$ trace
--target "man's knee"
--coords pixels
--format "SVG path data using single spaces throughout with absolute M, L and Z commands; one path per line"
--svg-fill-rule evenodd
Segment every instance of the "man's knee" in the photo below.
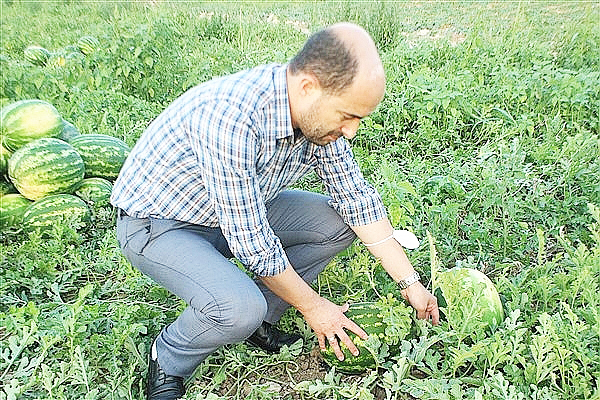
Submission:
M 231 319 L 231 324 L 236 332 L 238 332 L 238 339 L 242 340 L 249 336 L 260 326 L 264 319 L 268 308 L 267 303 L 262 293 L 258 289 L 250 293 L 240 294 L 236 293 L 232 294 L 236 297 L 236 307 L 230 317 Z
M 267 312 L 267 304 L 265 298 L 257 287 L 256 290 L 232 290 L 227 293 L 226 297 L 221 296 L 221 300 L 208 307 L 205 306 L 200 309 L 196 309 L 196 314 L 201 314 L 203 319 L 207 319 L 223 337 L 226 341 L 231 343 L 243 340 L 254 332 L 262 323 Z

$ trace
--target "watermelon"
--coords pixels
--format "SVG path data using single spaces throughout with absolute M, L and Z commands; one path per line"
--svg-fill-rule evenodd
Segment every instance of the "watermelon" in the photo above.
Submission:
M 66 57 L 64 54 L 55 52 L 56 53 L 51 53 L 46 64 L 47 66 L 52 67 L 62 67 L 66 66 Z
M 92 36 L 87 35 L 80 38 L 77 43 L 77 46 L 82 53 L 86 55 L 89 55 L 95 52 L 99 48 L 100 44 L 98 39 Z
M 23 100 L 12 103 L 2 108 L 0 115 L 0 134 L 2 137 L 2 145 L 11 151 L 15 151 L 22 146 L 34 140 L 44 137 L 54 137 L 58 136 L 62 129 L 63 121 L 61 115 L 53 105 L 45 101 L 33 99 L 31 100 Z
M 112 190 L 112 183 L 104 178 L 94 177 L 90 178 L 85 178 L 74 192 L 74 194 L 81 198 L 87 203 L 102 207 L 110 204 L 110 198 Z
M 439 272 L 433 277 L 434 293 L 438 299 L 439 308 L 452 329 L 469 335 L 486 330 L 493 330 L 504 321 L 504 310 L 497 289 L 489 278 L 482 272 L 474 268 L 456 267 L 449 270 Z
M 324 361 L 331 366 L 335 366 L 336 370 L 348 374 L 357 374 L 376 367 L 379 363 L 377 352 L 369 343 L 375 343 L 380 347 L 385 344 L 390 348 L 397 346 L 399 341 L 403 339 L 409 334 L 412 322 L 411 316 L 412 310 L 401 302 L 386 303 L 376 302 L 364 302 L 351 304 L 346 316 L 360 326 L 370 337 L 365 341 L 348 330 L 348 334 L 358 349 L 360 354 L 356 356 L 352 355 L 346 345 L 339 341 L 340 347 L 344 355 L 344 361 L 339 361 L 330 345 L 321 353 Z M 393 327 L 387 321 L 394 321 Z
M 41 138 L 26 145 L 17 150 L 9 160 L 8 171 L 10 179 L 21 194 L 32 200 L 37 200 L 49 195 L 73 192 L 84 177 L 85 166 L 81 157 L 73 147 L 66 142 L 55 138 Z
M 18 193 L 18 192 L 12 183 L 5 180 L 4 177 L 0 177 L 0 195 L 3 195 L 13 193 Z
M 87 134 L 74 137 L 69 142 L 78 152 L 81 156 L 85 164 L 85 177 L 99 177 L 114 181 L 118 175 L 121 168 L 129 153 L 130 149 L 126 143 L 120 139 L 108 135 L 100 134 Z
M 12 153 L 3 146 L 0 143 L 0 176 L 4 175 L 7 171 L 8 167 L 8 161 Z
M 24 51 L 24 55 L 25 59 L 35 65 L 40 66 L 44 66 L 47 62 L 50 57 L 50 52 L 46 49 L 42 47 L 38 46 L 28 46 Z
M 60 133 L 59 132 L 58 138 L 64 141 L 68 142 L 75 137 L 80 135 L 81 133 L 80 132 L 75 125 L 68 121 L 63 119 L 63 126 Z
M 11 193 L 0 195 L 0 228 L 4 229 L 15 226 L 20 226 L 22 222 L 23 216 L 26 210 L 30 205 L 33 202 L 20 194 Z
M 91 220 L 91 213 L 88 207 L 84 201 L 76 196 L 68 194 L 58 194 L 45 197 L 43 199 L 33 202 L 26 210 L 23 216 L 23 225 L 25 230 L 29 232 L 38 231 L 42 232 L 50 230 L 54 224 L 67 224 L 73 227 L 78 228 L 86 225 Z

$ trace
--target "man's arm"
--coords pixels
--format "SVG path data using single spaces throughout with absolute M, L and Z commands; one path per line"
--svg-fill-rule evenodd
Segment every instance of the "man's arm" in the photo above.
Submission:
M 306 321 L 316 334 L 321 350 L 325 350 L 326 337 L 338 358 L 342 361 L 344 357 L 338 343 L 338 338 L 348 347 L 352 354 L 358 355 L 358 350 L 345 331 L 346 328 L 353 332 L 363 339 L 367 339 L 367 334 L 356 324 L 344 315 L 348 308 L 348 304 L 339 306 L 322 297 L 311 288 L 295 271 L 292 267 L 288 266 L 283 272 L 273 276 L 260 277 L 261 279 L 271 291 L 302 313 Z
M 391 236 L 394 230 L 387 218 L 367 225 L 359 226 L 353 226 L 352 228 L 359 238 L 364 243 L 370 244 L 375 243 L 379 243 L 368 247 L 370 252 L 380 261 L 383 267 L 388 273 L 394 281 L 398 282 L 406 278 L 415 272 L 402 247 L 397 241 L 393 239 L 382 241 Z M 433 325 L 438 324 L 439 320 L 439 311 L 436 298 L 418 281 L 402 291 L 403 297 L 414 307 L 417 312 L 417 317 L 421 319 L 427 319 L 431 318 Z

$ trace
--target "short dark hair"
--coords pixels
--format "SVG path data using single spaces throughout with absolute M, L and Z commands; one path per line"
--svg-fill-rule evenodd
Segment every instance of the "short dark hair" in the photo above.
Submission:
M 322 89 L 331 93 L 336 94 L 351 86 L 358 70 L 358 61 L 355 55 L 351 51 L 337 36 L 331 29 L 325 28 L 311 35 L 306 42 L 301 50 L 293 57 L 289 63 L 290 72 L 294 74 L 301 72 L 311 73 L 315 75 Z

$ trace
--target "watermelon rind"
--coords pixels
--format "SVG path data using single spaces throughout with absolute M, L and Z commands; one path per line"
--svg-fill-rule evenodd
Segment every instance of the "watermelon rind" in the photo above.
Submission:
M 46 64 L 46 66 L 51 67 L 65 67 L 67 63 L 66 62 L 66 55 L 62 53 L 58 52 L 53 52 L 55 53 L 51 53 Z
M 368 342 L 386 345 L 390 348 L 398 345 L 397 341 L 402 339 L 409 334 L 412 322 L 410 309 L 402 303 L 396 302 L 392 305 L 379 302 L 362 302 L 351 304 L 345 315 L 363 329 L 369 335 L 369 339 L 365 341 L 353 333 L 348 331 L 349 336 L 359 350 L 359 356 L 352 355 L 344 343 L 339 342 L 345 360 L 339 361 L 330 345 L 321 353 L 323 360 L 338 371 L 347 374 L 360 374 L 369 369 L 376 368 L 379 364 L 375 351 L 369 346 Z M 394 320 L 398 326 L 390 327 L 387 322 L 385 308 L 394 307 Z M 391 327 L 395 332 L 395 342 L 388 333 Z
M 95 36 L 85 35 L 80 38 L 77 43 L 77 46 L 82 53 L 86 55 L 89 55 L 95 52 L 99 48 L 100 44 L 99 40 Z
M 8 161 L 12 153 L 3 146 L 0 143 L 0 176 L 6 174 L 8 169 Z
M 87 203 L 94 206 L 101 207 L 108 206 L 110 203 L 110 198 L 113 186 L 111 182 L 103 178 L 95 177 L 82 179 L 83 180 L 75 191 L 74 194 L 82 199 Z
M 57 138 L 62 140 L 68 142 L 77 136 L 81 135 L 81 134 L 77 127 L 72 123 L 64 119 L 63 120 L 63 126 Z
M 31 45 L 24 49 L 24 58 L 31 63 L 38 66 L 42 66 L 46 65 L 51 53 L 46 49 L 40 46 Z
M 2 137 L 2 144 L 8 151 L 15 151 L 24 145 L 37 139 L 44 137 L 54 137 L 58 136 L 62 129 L 63 120 L 57 109 L 51 104 L 45 101 L 36 99 L 27 99 L 8 104 L 1 109 L 0 116 L 0 134 Z
M 116 179 L 130 151 L 129 146 L 122 140 L 115 137 L 103 134 L 83 134 L 68 141 L 79 153 L 85 164 L 85 177 L 100 177 L 111 181 Z
M 503 322 L 504 318 L 503 306 L 498 292 L 492 281 L 482 272 L 474 268 L 460 267 L 455 267 L 448 270 L 436 273 L 434 293 L 438 299 L 439 307 L 453 330 L 470 335 L 480 332 L 494 330 Z
M 27 208 L 23 216 L 23 223 L 24 229 L 28 232 L 38 231 L 43 232 L 50 230 L 56 224 L 66 224 L 76 229 L 87 225 L 91 219 L 91 213 L 88 207 L 84 201 L 76 196 L 68 194 L 58 194 L 49 196 L 34 202 Z
M 0 195 L 3 195 L 13 193 L 18 193 L 17 189 L 16 189 L 12 183 L 7 181 L 4 177 L 0 177 Z
M 7 228 L 19 226 L 22 224 L 23 216 L 26 210 L 32 203 L 32 201 L 17 193 L 11 193 L 0 195 L 0 228 L 6 229 Z
M 32 200 L 37 200 L 47 196 L 62 193 L 72 193 L 83 179 L 85 172 L 85 165 L 79 153 L 68 143 L 56 138 L 41 138 L 26 145 L 17 150 L 9 159 L 8 172 L 11 181 L 22 195 Z

